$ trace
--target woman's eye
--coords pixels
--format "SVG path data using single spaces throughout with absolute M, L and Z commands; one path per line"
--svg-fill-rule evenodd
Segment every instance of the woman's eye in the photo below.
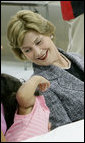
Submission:
M 31 50 L 32 49 L 28 49 L 23 52 L 27 53 L 31 51 Z
M 40 44 L 41 40 L 37 42 L 36 45 Z

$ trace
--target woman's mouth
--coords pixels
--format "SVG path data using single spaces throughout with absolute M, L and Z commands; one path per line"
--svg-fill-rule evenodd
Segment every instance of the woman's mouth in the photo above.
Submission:
M 44 54 L 40 57 L 37 59 L 41 60 L 45 60 L 46 59 L 48 54 L 48 49 L 45 54 Z

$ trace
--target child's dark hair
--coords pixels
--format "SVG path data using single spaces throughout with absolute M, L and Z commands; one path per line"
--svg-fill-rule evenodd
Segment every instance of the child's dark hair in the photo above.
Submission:
M 17 92 L 19 88 L 22 84 L 19 80 L 19 79 L 16 78 L 10 75 L 6 74 L 1 74 L 1 101 L 3 105 L 4 109 L 4 114 L 7 126 L 7 130 L 13 123 L 14 115 L 18 106 L 18 104 L 16 98 L 16 92 Z
M 16 94 L 18 90 L 22 84 L 19 79 L 16 78 L 10 75 L 6 74 L 1 74 L 1 101 L 3 105 L 4 109 L 4 114 L 7 126 L 7 131 L 12 124 L 13 124 L 14 118 L 15 113 L 18 107 L 18 103 L 16 99 Z M 34 95 L 38 96 L 39 94 L 39 90 L 36 90 L 34 94 Z

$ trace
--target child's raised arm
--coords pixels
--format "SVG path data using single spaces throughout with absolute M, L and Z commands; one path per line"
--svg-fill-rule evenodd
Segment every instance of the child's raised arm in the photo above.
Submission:
M 34 105 L 35 101 L 35 98 L 34 93 L 37 87 L 39 87 L 39 90 L 44 91 L 50 86 L 50 82 L 48 80 L 41 76 L 34 76 L 32 77 L 20 87 L 16 95 L 16 98 L 18 102 L 19 106 L 24 107 L 22 108 L 27 108 Z

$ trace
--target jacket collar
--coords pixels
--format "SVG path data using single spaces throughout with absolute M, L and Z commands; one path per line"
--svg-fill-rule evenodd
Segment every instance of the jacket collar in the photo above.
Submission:
M 47 66 L 40 66 L 33 63 L 33 66 L 34 74 L 38 74 L 45 77 L 49 80 L 53 80 L 53 79 L 61 77 L 67 75 L 67 71 L 66 71 L 63 69 L 62 69 L 59 67 L 53 65 Z M 74 54 L 64 52 L 62 49 L 58 49 L 59 51 L 60 52 L 64 55 L 71 61 L 78 65 L 80 69 L 84 70 L 82 63 L 78 60 L 81 59 L 77 57 L 79 56 L 72 55 Z M 69 72 L 68 75 L 69 77 Z

